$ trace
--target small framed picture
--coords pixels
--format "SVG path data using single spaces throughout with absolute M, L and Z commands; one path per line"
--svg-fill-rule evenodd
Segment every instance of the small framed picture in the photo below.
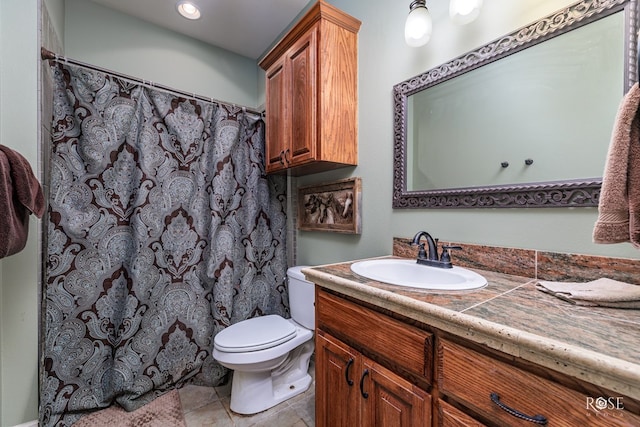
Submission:
M 323 184 L 302 187 L 298 189 L 298 229 L 310 231 L 326 231 L 353 234 L 361 234 L 361 178 L 356 177 Z

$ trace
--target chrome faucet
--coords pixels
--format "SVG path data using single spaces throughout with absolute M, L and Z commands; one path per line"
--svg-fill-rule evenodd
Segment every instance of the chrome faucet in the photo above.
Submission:
M 459 246 L 450 246 L 442 245 L 442 255 L 438 255 L 438 238 L 434 239 L 430 234 L 425 231 L 419 231 L 414 237 L 410 245 L 415 245 L 419 246 L 419 250 L 417 259 L 417 263 L 430 266 L 442 268 L 452 268 L 453 266 L 451 262 L 449 250 L 452 249 L 463 249 Z M 426 237 L 428 250 L 426 252 L 424 243 L 420 243 L 421 237 Z

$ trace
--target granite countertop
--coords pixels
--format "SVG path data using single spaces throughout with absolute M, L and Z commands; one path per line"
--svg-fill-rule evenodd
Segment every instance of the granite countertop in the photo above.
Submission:
M 355 274 L 349 269 L 354 261 L 302 269 L 307 279 L 321 286 L 398 313 L 469 340 L 600 386 L 625 396 L 640 400 L 640 310 L 632 310 L 577 306 L 537 290 L 534 279 L 482 270 L 472 269 L 485 277 L 489 285 L 479 290 L 447 292 L 436 292 L 400 287 L 370 280 Z

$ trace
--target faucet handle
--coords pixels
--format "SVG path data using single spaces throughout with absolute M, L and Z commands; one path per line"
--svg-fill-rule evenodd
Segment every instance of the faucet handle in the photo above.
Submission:
M 427 255 L 425 249 L 425 245 L 424 243 L 420 243 L 418 244 L 419 248 L 418 255 L 417 257 L 419 258 L 426 259 L 427 257 Z
M 451 261 L 450 256 L 450 252 L 448 251 L 452 249 L 461 250 L 462 248 L 463 247 L 456 245 L 443 245 L 442 248 L 442 254 L 440 260 L 440 261 L 445 262 L 449 262 Z
M 461 246 L 457 245 L 442 245 L 443 249 L 451 249 L 462 250 L 463 248 Z

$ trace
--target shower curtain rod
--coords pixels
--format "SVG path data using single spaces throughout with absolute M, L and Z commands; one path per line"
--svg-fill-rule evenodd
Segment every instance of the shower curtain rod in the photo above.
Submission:
M 44 60 L 52 60 L 67 63 L 85 68 L 91 70 L 106 73 L 118 78 L 126 80 L 152 88 L 203 101 L 221 104 L 234 107 L 240 107 L 243 111 L 264 117 L 265 112 L 232 103 L 222 101 L 209 97 L 207 97 L 179 90 L 153 82 L 103 68 L 65 57 L 52 52 L 41 46 L 41 58 Z

